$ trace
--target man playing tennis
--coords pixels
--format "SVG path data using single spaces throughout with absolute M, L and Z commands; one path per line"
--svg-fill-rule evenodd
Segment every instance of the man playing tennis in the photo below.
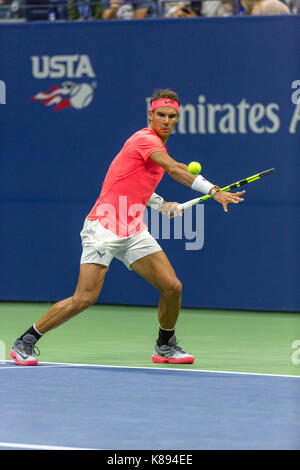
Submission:
M 82 243 L 82 252 L 78 282 L 74 295 L 56 303 L 34 324 L 14 342 L 10 354 L 18 365 L 34 365 L 38 363 L 34 349 L 36 342 L 46 333 L 62 324 L 95 303 L 101 291 L 106 273 L 112 259 L 116 258 L 124 263 L 129 270 L 133 270 L 154 286 L 160 293 L 158 312 L 159 331 L 151 361 L 158 363 L 190 364 L 194 362 L 194 357 L 180 349 L 175 334 L 175 325 L 180 311 L 182 286 L 165 254 L 157 242 L 149 233 L 143 221 L 143 210 L 149 205 L 170 216 L 179 212 L 178 203 L 166 202 L 154 192 L 165 172 L 176 181 L 204 194 L 209 194 L 227 210 L 228 203 L 240 203 L 245 191 L 234 193 L 226 193 L 199 175 L 195 176 L 189 173 L 186 165 L 178 162 L 168 155 L 165 144 L 179 118 L 179 108 L 180 104 L 177 94 L 169 89 L 156 91 L 150 101 L 149 126 L 135 133 L 127 140 L 119 153 L 113 160 L 105 177 L 99 197 L 86 219 L 81 233 Z

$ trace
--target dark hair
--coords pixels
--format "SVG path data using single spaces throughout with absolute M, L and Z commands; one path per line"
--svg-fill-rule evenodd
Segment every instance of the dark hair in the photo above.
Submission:
M 180 106 L 180 101 L 179 101 L 177 93 L 167 88 L 168 89 L 156 89 L 153 91 L 153 95 L 151 99 L 150 100 L 150 105 L 151 105 L 153 101 L 159 99 L 164 98 L 171 99 L 177 101 Z

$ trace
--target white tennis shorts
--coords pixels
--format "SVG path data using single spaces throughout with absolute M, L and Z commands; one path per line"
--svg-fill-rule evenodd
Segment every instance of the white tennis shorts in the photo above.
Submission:
M 152 253 L 163 250 L 147 229 L 141 232 L 130 236 L 121 238 L 111 231 L 103 227 L 98 220 L 90 220 L 86 219 L 82 230 L 80 234 L 82 242 L 82 254 L 80 263 L 94 263 L 109 266 L 113 258 L 116 258 L 125 264 L 125 266 L 131 271 L 131 264 L 141 258 Z

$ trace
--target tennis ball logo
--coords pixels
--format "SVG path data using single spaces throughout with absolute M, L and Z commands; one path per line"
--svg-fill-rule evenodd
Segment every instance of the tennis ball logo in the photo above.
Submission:
M 83 84 L 78 84 L 73 86 L 70 92 L 70 102 L 72 107 L 76 109 L 82 109 L 86 107 L 90 104 L 93 99 L 94 95 L 94 91 L 92 86 L 86 83 L 81 83 Z
M 77 84 L 71 81 L 65 81 L 59 86 L 52 86 L 50 91 L 43 91 L 38 93 L 32 97 L 33 100 L 42 102 L 44 106 L 49 107 L 53 106 L 53 111 L 60 111 L 67 108 L 71 108 L 79 110 L 86 108 L 90 104 L 94 97 L 94 90 L 97 86 L 97 82 L 90 83 L 83 83 Z
M 198 162 L 190 162 L 188 166 L 188 170 L 191 174 L 195 175 L 200 173 L 202 168 L 201 169 L 201 164 Z

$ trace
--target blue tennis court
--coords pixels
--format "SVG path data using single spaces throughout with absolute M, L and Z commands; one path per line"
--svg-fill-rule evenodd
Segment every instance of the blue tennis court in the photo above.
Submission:
M 0 396 L 1 400 L 0 445 L 2 449 L 45 449 L 49 448 L 118 449 L 122 450 L 139 449 L 186 449 L 300 449 L 300 377 L 191 370 L 94 366 L 50 363 L 42 363 L 37 367 L 20 367 L 9 361 L 0 364 Z

